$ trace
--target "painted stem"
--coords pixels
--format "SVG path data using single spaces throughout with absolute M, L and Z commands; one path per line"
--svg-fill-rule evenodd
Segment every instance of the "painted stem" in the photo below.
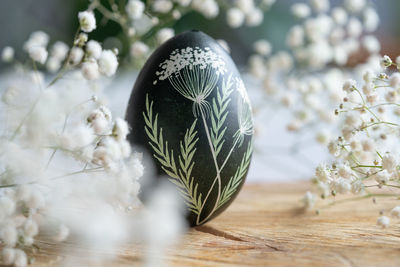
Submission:
M 219 172 L 219 176 L 222 171 L 224 167 L 229 159 L 239 139 L 240 138 L 236 138 L 236 139 L 232 147 L 225 160 L 221 166 Z M 197 220 L 197 224 L 201 224 L 207 220 L 208 220 L 211 215 L 215 212 L 218 206 L 219 205 L 215 205 L 213 209 L 208 216 L 201 221 L 199 223 Z M 208 197 L 211 190 L 210 190 L 207 195 L 203 203 L 203 206 L 206 201 Z M 214 182 L 211 187 L 211 189 L 212 189 L 215 183 L 217 176 L 214 180 Z M 217 204 L 219 204 L 219 195 L 216 203 Z M 200 216 L 199 214 L 198 218 L 198 220 Z
M 216 181 L 218 181 L 218 192 L 217 199 L 214 206 L 213 211 L 215 210 L 218 205 L 219 198 L 221 193 L 221 183 L 220 170 L 218 166 L 217 160 L 212 143 L 210 135 L 207 124 L 202 107 L 200 107 L 200 110 L 204 127 L 207 136 L 208 142 L 210 147 L 214 162 L 217 174 L 216 178 L 215 178 L 213 183 L 208 192 L 206 197 L 203 202 L 202 206 L 198 215 L 197 218 L 196 224 L 199 224 L 202 209 L 203 209 L 206 202 L 214 186 Z

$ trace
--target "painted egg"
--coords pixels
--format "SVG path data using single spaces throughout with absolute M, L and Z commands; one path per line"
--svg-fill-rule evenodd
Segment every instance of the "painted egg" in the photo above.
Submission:
M 252 150 L 253 123 L 250 102 L 240 74 L 230 56 L 214 39 L 199 31 L 190 31 L 178 35 L 164 43 L 151 55 L 138 76 L 128 106 L 126 117 L 132 129 L 132 134 L 128 137 L 131 144 L 142 149 L 151 156 L 157 171 L 158 179 L 168 179 L 177 189 L 188 210 L 188 220 L 191 226 L 201 225 L 215 217 L 225 210 L 237 195 L 245 180 L 251 160 Z

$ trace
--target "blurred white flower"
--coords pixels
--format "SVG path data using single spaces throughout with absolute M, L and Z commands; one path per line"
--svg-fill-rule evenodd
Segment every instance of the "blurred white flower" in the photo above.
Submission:
M 234 8 L 231 8 L 228 10 L 226 15 L 227 23 L 230 27 L 235 28 L 242 26 L 243 22 L 244 24 L 245 17 L 244 13 L 238 8 Z
M 303 3 L 296 3 L 291 6 L 291 11 L 295 17 L 296 16 L 298 18 L 302 18 L 302 19 L 307 17 L 310 16 L 311 12 L 311 10 L 309 6 L 307 4 Z
M 152 5 L 153 12 L 154 11 L 160 13 L 167 13 L 172 9 L 173 5 L 173 3 L 169 0 L 155 0 Z
M 81 69 L 83 77 L 88 80 L 94 80 L 99 78 L 100 74 L 98 65 L 96 61 L 88 61 L 83 63 Z
M 366 5 L 366 0 L 345 0 L 344 3 L 345 8 L 350 12 L 355 13 L 357 13 L 363 10 Z
M 394 207 L 391 211 L 391 216 L 395 218 L 400 218 L 400 206 L 398 206 Z
M 266 40 L 258 40 L 253 44 L 253 48 L 255 51 L 257 53 L 264 56 L 268 56 L 271 52 L 272 51 L 272 47 L 270 43 Z
M 130 52 L 131 56 L 135 58 L 137 57 L 139 58 L 143 57 L 147 55 L 149 51 L 149 47 L 144 43 L 140 41 L 136 41 L 131 45 Z
M 219 7 L 215 0 L 193 0 L 192 3 L 192 7 L 195 11 L 196 10 L 202 14 L 207 18 L 215 18 L 219 13 Z
M 19 249 L 15 249 L 15 253 L 14 264 L 16 267 L 23 267 L 27 266 L 28 261 L 27 258 L 26 254 L 23 250 Z
M 142 1 L 138 0 L 129 0 L 125 7 L 125 9 L 129 17 L 133 19 L 138 19 L 142 17 L 145 7 L 144 3 Z
M 91 58 L 98 59 L 101 55 L 102 51 L 102 47 L 101 47 L 100 43 L 94 40 L 91 40 L 87 42 L 86 47 L 86 53 L 89 58 Z
M 251 27 L 258 26 L 261 24 L 264 18 L 264 14 L 262 10 L 258 8 L 254 8 L 250 13 L 246 14 L 246 25 Z
M 93 12 L 91 11 L 81 11 L 83 12 L 79 12 L 78 16 L 81 29 L 85 32 L 91 32 L 96 29 L 96 20 Z
M 324 12 L 328 11 L 330 7 L 330 3 L 329 0 L 310 0 L 310 3 L 313 9 L 317 12 Z
M 305 195 L 303 199 L 303 202 L 306 209 L 312 209 L 314 207 L 315 203 L 315 197 L 312 193 L 308 191 Z
M 98 61 L 98 64 L 100 73 L 108 77 L 114 75 L 117 69 L 118 65 L 118 61 L 116 55 L 110 50 L 103 50 Z
M 44 64 L 46 61 L 48 56 L 48 52 L 47 51 L 44 47 L 40 46 L 32 46 L 29 50 L 29 55 L 32 60 L 37 62 L 41 64 Z
M 61 41 L 56 41 L 58 42 L 55 42 L 50 50 L 50 56 L 58 60 L 59 61 L 63 61 L 66 57 L 69 50 L 69 49 L 68 45 Z
M 84 52 L 81 48 L 77 47 L 73 47 L 71 50 L 70 55 L 70 63 L 74 65 L 75 65 L 81 62 L 83 58 L 84 54 Z
M 390 218 L 386 216 L 382 216 L 378 217 L 377 221 L 377 225 L 383 228 L 387 228 L 389 226 L 390 222 Z
M 3 62 L 11 62 L 14 58 L 14 49 L 12 47 L 8 46 L 4 47 L 1 54 L 1 58 Z
M 158 44 L 161 44 L 173 37 L 175 34 L 173 29 L 171 28 L 161 28 L 157 33 L 156 37 Z

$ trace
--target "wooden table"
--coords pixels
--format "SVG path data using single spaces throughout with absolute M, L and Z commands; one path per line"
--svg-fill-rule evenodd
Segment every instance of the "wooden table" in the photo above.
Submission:
M 178 246 L 167 250 L 167 255 L 164 259 L 172 266 L 359 266 L 400 266 L 400 221 L 393 221 L 388 229 L 382 229 L 376 225 L 376 220 L 381 209 L 395 206 L 398 200 L 388 198 L 380 200 L 375 204 L 369 199 L 353 202 L 348 202 L 321 209 L 321 213 L 317 215 L 313 212 L 303 212 L 301 200 L 310 185 L 304 182 L 288 184 L 250 184 L 246 185 L 233 205 L 223 214 L 206 225 L 192 229 L 184 236 Z M 108 263 L 103 266 L 131 266 L 139 263 L 143 249 L 135 244 L 128 248 L 116 249 L 118 256 L 117 262 Z M 44 241 L 39 245 L 43 248 L 34 265 L 41 266 L 57 266 L 61 263 L 64 255 L 57 255 L 58 248 Z M 74 248 L 72 243 L 63 244 L 73 250 L 77 250 L 82 248 Z

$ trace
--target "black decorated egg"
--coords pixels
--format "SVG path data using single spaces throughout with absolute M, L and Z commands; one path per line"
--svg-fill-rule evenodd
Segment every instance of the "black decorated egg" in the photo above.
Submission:
M 168 179 L 177 189 L 188 210 L 188 220 L 191 226 L 200 225 L 214 218 L 226 209 L 237 195 L 245 180 L 251 160 L 252 150 L 253 123 L 250 102 L 245 88 L 237 68 L 229 55 L 214 39 L 199 31 L 191 31 L 177 35 L 155 50 L 142 69 L 136 81 L 129 103 L 126 116 L 132 130 L 129 140 L 135 148 L 140 147 L 151 156 L 157 169 L 158 179 Z

